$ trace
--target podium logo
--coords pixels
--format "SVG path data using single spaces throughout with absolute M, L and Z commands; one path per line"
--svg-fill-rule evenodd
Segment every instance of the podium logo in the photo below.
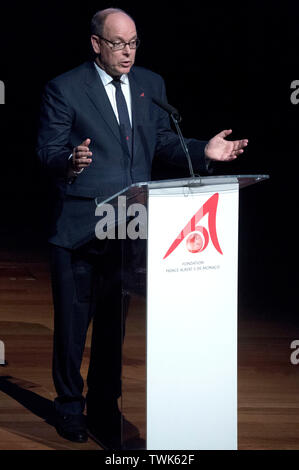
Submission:
M 211 241 L 217 251 L 221 254 L 223 254 L 218 241 L 216 226 L 216 216 L 219 197 L 219 193 L 216 193 L 209 198 L 197 212 L 196 212 L 176 238 L 166 253 L 163 259 L 166 259 L 181 243 L 186 238 L 186 246 L 188 251 L 192 253 L 199 253 L 204 251 L 207 247 L 211 239 Z M 208 213 L 208 231 L 206 227 L 199 225 L 200 220 Z

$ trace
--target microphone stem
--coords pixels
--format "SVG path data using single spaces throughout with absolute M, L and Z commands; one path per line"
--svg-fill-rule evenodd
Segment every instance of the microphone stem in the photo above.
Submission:
M 175 116 L 171 112 L 171 117 L 174 123 L 180 140 L 182 147 L 187 159 L 189 168 L 189 171 L 192 178 L 196 178 L 195 177 L 191 160 L 187 145 L 186 144 L 182 134 L 181 130 L 179 126 L 178 121 Z

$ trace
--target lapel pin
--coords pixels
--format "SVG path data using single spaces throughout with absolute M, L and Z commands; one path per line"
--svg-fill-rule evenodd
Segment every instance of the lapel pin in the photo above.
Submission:
M 144 97 L 144 92 L 140 94 L 140 97 Z

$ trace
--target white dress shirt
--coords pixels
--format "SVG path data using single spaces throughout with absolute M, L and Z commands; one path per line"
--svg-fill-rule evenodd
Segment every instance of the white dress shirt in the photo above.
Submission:
M 116 87 L 112 84 L 113 78 L 109 75 L 101 68 L 94 62 L 97 72 L 98 72 L 103 84 L 106 91 L 112 107 L 119 124 L 119 118 L 117 109 L 116 96 Z M 132 119 L 131 100 L 131 96 L 128 75 L 123 74 L 120 78 L 122 93 L 123 92 L 127 105 L 131 125 L 132 127 Z

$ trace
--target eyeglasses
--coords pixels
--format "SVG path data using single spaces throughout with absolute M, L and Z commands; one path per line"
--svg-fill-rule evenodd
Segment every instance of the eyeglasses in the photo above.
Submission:
M 108 44 L 112 51 L 114 51 L 123 50 L 128 44 L 130 49 L 137 49 L 140 44 L 140 40 L 137 38 L 128 42 L 122 42 L 118 41 L 114 42 L 107 39 L 99 35 L 97 35 L 99 38 L 103 40 Z

